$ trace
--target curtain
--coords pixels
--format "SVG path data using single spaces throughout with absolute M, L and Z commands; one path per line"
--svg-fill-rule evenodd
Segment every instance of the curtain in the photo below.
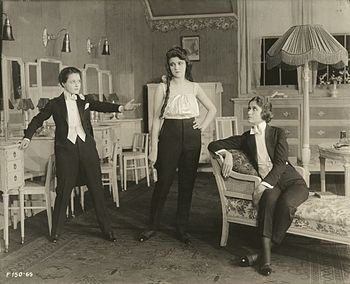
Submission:
M 2 80 L 2 60 L 0 60 L 0 110 L 3 110 L 3 104 L 4 106 L 3 97 Z M 0 13 L 1 29 L 0 28 L 1 35 L 2 35 L 3 17 L 2 13 L 3 11 L 3 1 L 1 1 L 0 4 Z M 2 55 L 2 36 L 0 38 L 0 55 Z M 0 119 L 1 121 L 1 117 Z
M 238 62 L 239 68 L 238 72 L 239 76 L 238 85 L 239 95 L 250 93 L 252 89 L 258 87 L 260 83 L 261 67 L 260 68 L 261 48 L 261 39 L 257 35 L 256 28 L 253 22 L 255 18 L 253 14 L 257 11 L 254 8 L 254 1 L 239 0 L 237 1 L 238 19 Z

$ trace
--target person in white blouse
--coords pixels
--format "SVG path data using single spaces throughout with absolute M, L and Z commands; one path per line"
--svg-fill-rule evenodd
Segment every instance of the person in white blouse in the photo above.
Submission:
M 252 197 L 254 206 L 258 209 L 258 216 L 257 220 L 258 228 L 258 232 L 261 239 L 262 249 L 261 253 L 255 253 L 240 258 L 240 266 L 247 266 L 253 265 L 260 261 L 259 272 L 263 275 L 267 276 L 271 274 L 272 270 L 271 265 L 271 249 L 274 244 L 280 244 L 292 222 L 295 213 L 298 206 L 304 202 L 308 197 L 308 189 L 304 180 L 288 160 L 288 145 L 284 129 L 268 125 L 272 118 L 272 104 L 259 95 L 251 99 L 248 104 L 248 121 L 253 127 L 241 135 L 232 136 L 225 139 L 215 141 L 210 143 L 208 147 L 209 151 L 223 157 L 222 176 L 228 177 L 233 165 L 233 158 L 229 150 L 232 149 L 238 149 L 245 153 L 254 167 L 262 178 L 262 182 L 255 189 Z
M 52 227 L 51 234 L 51 241 L 56 243 L 62 231 L 66 215 L 66 210 L 73 187 L 77 185 L 87 185 L 92 197 L 98 222 L 101 230 L 105 238 L 115 243 L 116 239 L 112 230 L 111 221 L 105 205 L 101 175 L 100 163 L 96 147 L 96 143 L 93 137 L 93 131 L 90 119 L 90 111 L 109 112 L 121 112 L 135 109 L 139 105 L 133 103 L 133 99 L 124 105 L 121 105 L 105 102 L 96 101 L 79 94 L 81 86 L 81 74 L 80 70 L 74 67 L 67 67 L 61 70 L 58 80 L 63 89 L 63 93 L 59 96 L 51 99 L 30 122 L 21 143 L 20 148 L 25 149 L 29 147 L 31 139 L 38 128 L 42 126 L 43 122 L 52 116 L 55 123 L 55 140 L 54 147 L 56 163 L 56 171 L 57 181 L 56 196 L 54 206 Z
M 166 54 L 166 83 L 161 83 L 155 93 L 153 125 L 151 135 L 151 148 L 149 159 L 156 169 L 158 178 L 154 190 L 151 202 L 150 222 L 147 230 L 141 233 L 139 241 L 143 242 L 152 237 L 159 229 L 162 213 L 167 196 L 176 174 L 178 168 L 178 193 L 176 223 L 177 236 L 180 241 L 190 245 L 191 241 L 187 229 L 194 185 L 198 166 L 201 147 L 201 131 L 206 129 L 215 116 L 216 110 L 214 105 L 197 83 L 193 82 L 191 71 L 191 65 L 186 50 L 180 47 L 173 47 Z M 198 100 L 208 110 L 203 120 L 199 120 L 199 111 Z

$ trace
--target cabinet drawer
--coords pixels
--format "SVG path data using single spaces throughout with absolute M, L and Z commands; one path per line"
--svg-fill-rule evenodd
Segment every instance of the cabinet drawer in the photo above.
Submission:
M 349 120 L 350 116 L 349 107 L 339 107 L 333 106 L 335 107 L 311 107 L 310 110 L 310 119 L 313 120 Z
M 344 130 L 344 126 L 311 126 L 310 129 L 310 138 L 331 138 L 335 139 L 335 143 L 336 142 L 340 135 L 340 131 Z
M 7 179 L 8 183 L 8 189 L 11 189 L 22 186 L 24 182 L 23 177 L 23 172 L 21 171 L 16 171 L 8 173 Z
M 22 150 L 21 150 L 17 148 L 14 148 L 6 150 L 6 157 L 8 161 L 19 159 L 22 155 Z
M 23 167 L 22 162 L 19 158 L 18 160 L 9 161 L 7 164 L 7 171 L 10 172 L 22 170 Z

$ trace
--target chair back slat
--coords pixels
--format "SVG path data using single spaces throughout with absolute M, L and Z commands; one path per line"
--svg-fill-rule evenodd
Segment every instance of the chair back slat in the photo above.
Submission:
M 136 151 L 139 152 L 146 153 L 147 156 L 148 154 L 148 146 L 149 144 L 148 133 L 135 133 L 133 139 L 133 151 L 136 152 Z
M 55 183 L 56 171 L 55 155 L 53 153 L 49 158 L 46 169 L 45 186 L 46 189 L 50 190 L 54 190 Z
M 216 139 L 223 139 L 229 137 L 233 135 L 237 135 L 238 134 L 238 130 L 237 117 L 235 116 L 228 116 L 226 117 L 216 117 L 215 121 L 216 123 Z

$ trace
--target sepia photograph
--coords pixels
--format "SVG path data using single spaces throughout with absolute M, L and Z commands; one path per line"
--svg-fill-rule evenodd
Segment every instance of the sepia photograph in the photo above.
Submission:
M 350 0 L 25 0 L 21 1 L 1 0 L 0 5 L 0 217 L 0 283 L 41 284 L 262 284 L 350 284 L 350 82 L 349 63 L 350 41 Z

